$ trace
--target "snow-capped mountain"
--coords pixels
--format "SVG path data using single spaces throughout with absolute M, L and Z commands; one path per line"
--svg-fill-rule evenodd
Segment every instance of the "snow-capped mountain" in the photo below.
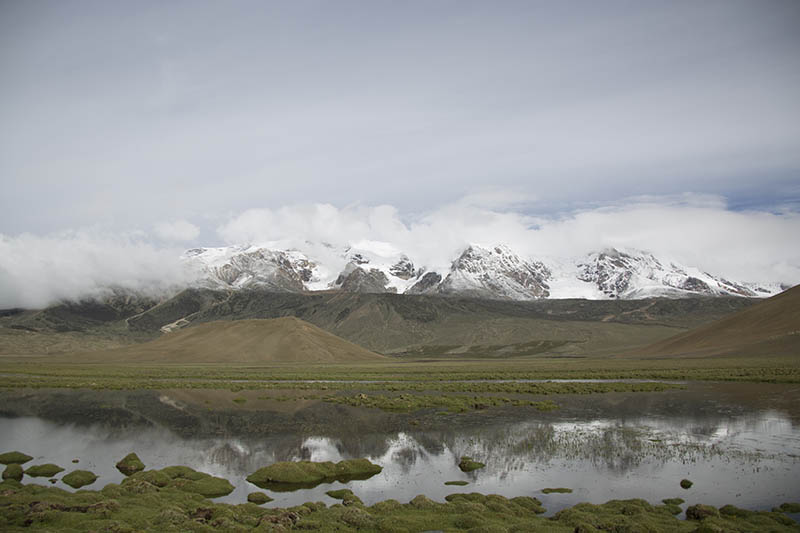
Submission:
M 651 297 L 685 297 L 694 295 L 764 297 L 778 293 L 785 288 L 776 284 L 762 285 L 728 280 L 691 267 L 665 260 L 645 251 L 608 249 L 578 258 L 551 258 L 539 260 L 522 256 L 505 245 L 485 246 L 469 245 L 447 267 L 438 269 L 416 264 L 412 258 L 386 243 L 363 242 L 341 250 L 326 249 L 323 258 L 297 250 L 282 250 L 253 246 L 191 249 L 182 258 L 199 286 L 233 290 L 259 287 L 281 292 L 301 292 L 319 290 L 339 290 L 348 292 L 379 293 L 431 294 L 514 300 L 530 300 L 544 298 L 632 299 Z
M 699 269 L 660 260 L 650 253 L 639 251 L 623 252 L 616 249 L 608 249 L 601 252 L 590 253 L 578 266 L 577 279 L 594 284 L 600 292 L 611 298 L 636 299 L 656 296 L 677 297 L 696 295 L 730 295 L 751 297 L 768 296 L 780 292 L 781 288 L 777 286 L 761 286 L 754 284 L 733 282 L 712 275 Z
M 306 290 L 306 284 L 313 279 L 316 265 L 300 252 L 275 250 L 253 247 L 198 248 L 187 250 L 182 258 L 200 285 L 210 288 L 240 289 L 262 287 L 280 291 L 297 292 Z
M 375 293 L 387 292 L 404 293 L 416 280 L 417 271 L 413 262 L 404 254 L 398 252 L 391 248 L 371 247 L 366 243 L 367 247 L 350 248 L 345 251 L 344 256 L 347 262 L 344 268 L 333 283 L 331 287 L 350 292 Z
M 440 274 L 433 272 L 428 273 L 409 289 L 409 293 L 426 294 L 433 293 L 451 295 L 519 300 L 527 300 L 549 297 L 549 288 L 547 281 L 551 275 L 550 270 L 541 262 L 523 259 L 506 246 L 500 245 L 490 248 L 471 245 L 453 262 L 449 271 L 443 279 Z

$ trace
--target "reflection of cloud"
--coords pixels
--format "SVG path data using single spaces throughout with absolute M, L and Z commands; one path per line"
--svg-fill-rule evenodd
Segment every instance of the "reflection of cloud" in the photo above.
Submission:
M 340 444 L 329 438 L 323 437 L 311 437 L 303 440 L 298 459 L 303 460 L 307 460 L 317 462 L 329 461 L 340 462 L 343 458 L 339 450 Z

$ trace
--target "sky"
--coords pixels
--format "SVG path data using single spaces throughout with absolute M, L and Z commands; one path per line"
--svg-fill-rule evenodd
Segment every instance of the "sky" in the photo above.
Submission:
M 795 0 L 490 2 L 454 1 L 178 1 L 138 2 L 1 0 L 0 15 L 0 306 L 73 295 L 104 282 L 148 283 L 177 276 L 176 258 L 186 247 L 280 240 L 380 241 L 389 239 L 432 261 L 473 240 L 507 242 L 530 253 L 571 253 L 611 245 L 633 245 L 691 260 L 701 267 L 767 281 L 800 282 L 798 247 L 800 199 L 800 3 Z M 46 287 L 32 300 L 30 286 L 49 276 L 55 285 L 76 286 L 65 293 Z

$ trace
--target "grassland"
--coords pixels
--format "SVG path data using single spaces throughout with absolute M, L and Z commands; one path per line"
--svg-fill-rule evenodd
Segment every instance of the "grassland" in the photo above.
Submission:
M 310 400 L 397 412 L 412 412 L 425 409 L 460 412 L 498 407 L 522 407 L 544 410 L 557 409 L 560 395 L 577 395 L 634 392 L 650 393 L 683 388 L 681 381 L 697 380 L 776 383 L 800 383 L 800 368 L 795 357 L 755 358 L 736 357 L 695 359 L 619 359 L 597 358 L 474 360 L 455 363 L 451 360 L 386 361 L 354 364 L 191 365 L 65 364 L 52 361 L 44 366 L 28 359 L 0 360 L 0 389 L 11 389 L 182 390 L 265 391 L 271 400 Z M 248 408 L 251 402 L 237 396 L 231 404 Z M 541 380 L 608 380 L 606 381 L 541 381 Z
M 58 358 L 39 359 L 13 358 L 0 358 L 0 387 L 39 387 L 148 389 L 157 388 L 272 388 L 305 388 L 325 390 L 347 381 L 442 383 L 458 381 L 541 380 L 563 379 L 644 380 L 697 380 L 796 383 L 800 382 L 800 360 L 793 356 L 774 357 L 747 357 L 660 359 L 559 358 L 493 360 L 441 360 L 385 361 L 355 364 L 275 364 L 265 365 L 205 364 L 73 364 L 60 362 Z

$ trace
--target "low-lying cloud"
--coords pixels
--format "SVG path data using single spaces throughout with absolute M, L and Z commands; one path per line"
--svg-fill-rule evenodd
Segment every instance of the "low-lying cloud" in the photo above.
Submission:
M 181 249 L 158 247 L 148 242 L 141 236 L 114 236 L 88 231 L 79 231 L 47 236 L 27 234 L 12 237 L 0 235 L 0 308 L 22 307 L 37 308 L 62 300 L 72 300 L 102 296 L 113 287 L 153 294 L 157 294 L 186 282 L 188 278 L 179 259 Z
M 418 266 L 444 270 L 466 245 L 506 244 L 525 256 L 546 260 L 572 257 L 609 247 L 647 250 L 660 256 L 739 281 L 800 283 L 800 250 L 795 241 L 800 232 L 800 212 L 733 211 L 718 197 L 641 198 L 610 206 L 589 208 L 547 219 L 517 210 L 514 194 L 477 195 L 423 214 L 407 215 L 390 205 L 337 207 L 329 204 L 310 204 L 271 209 L 251 209 L 230 218 L 216 230 L 222 243 L 263 245 L 278 248 L 297 248 L 335 269 L 342 262 L 341 251 L 347 247 L 366 248 L 385 255 L 406 253 Z M 154 239 L 145 234 L 110 235 L 94 231 L 78 231 L 46 236 L 27 234 L 0 237 L 0 307 L 41 307 L 60 300 L 99 296 L 111 286 L 154 293 L 185 284 L 191 280 L 179 257 L 184 250 L 168 241 L 196 240 L 199 229 L 190 222 L 182 221 L 155 228 Z
M 520 253 L 535 258 L 568 258 L 611 247 L 646 250 L 664 258 L 704 269 L 712 273 L 746 281 L 795 283 L 800 281 L 800 248 L 794 243 L 800 232 L 800 214 L 793 212 L 777 213 L 728 210 L 721 198 L 689 196 L 669 199 L 644 198 L 614 206 L 577 211 L 557 218 L 543 218 L 515 211 L 504 210 L 496 202 L 490 207 L 482 207 L 479 202 L 458 202 L 408 220 L 392 206 L 336 208 L 328 203 L 272 209 L 250 209 L 218 228 L 219 236 L 228 243 L 250 243 L 307 249 L 317 243 L 326 243 L 338 248 L 349 246 L 362 247 L 367 242 L 372 250 L 380 243 L 387 243 L 410 256 L 418 265 L 434 269 L 446 268 L 462 249 L 469 244 L 491 245 L 506 244 Z

